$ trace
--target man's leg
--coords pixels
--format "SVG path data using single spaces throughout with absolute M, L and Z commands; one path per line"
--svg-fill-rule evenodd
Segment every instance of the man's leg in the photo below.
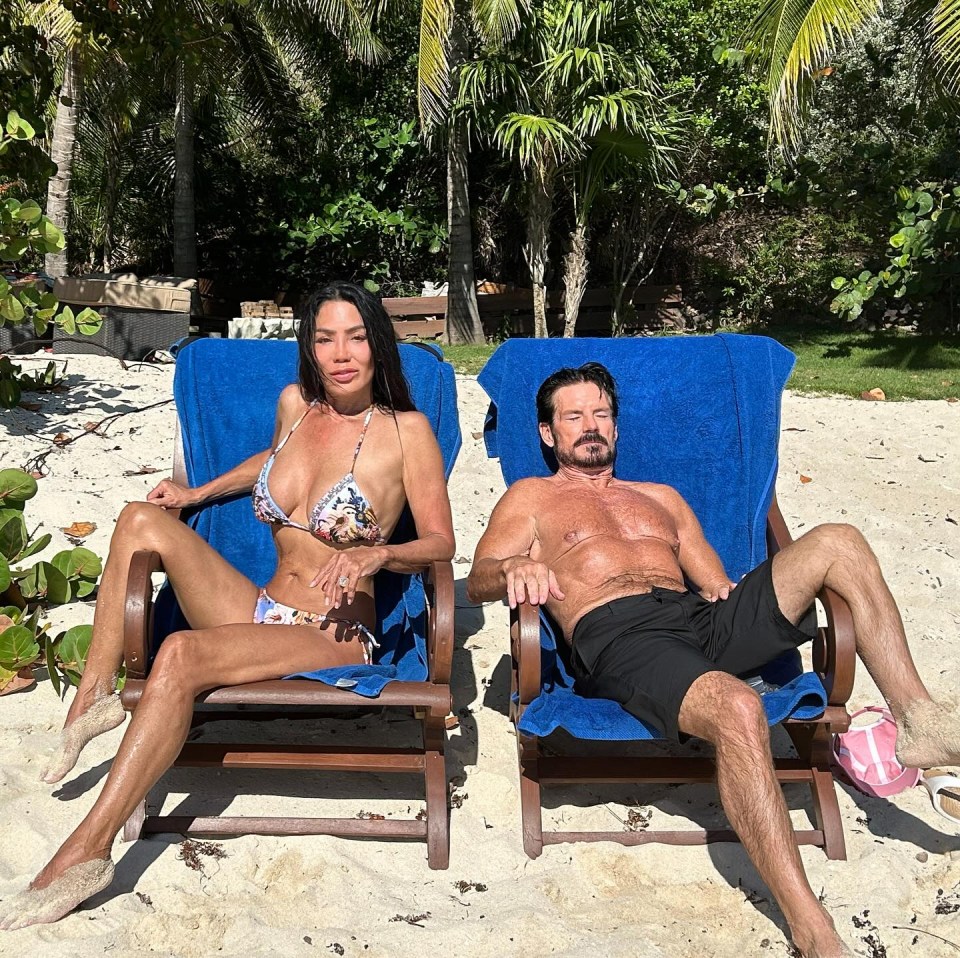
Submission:
M 859 656 L 887 702 L 899 726 L 897 754 L 903 764 L 915 767 L 960 763 L 960 714 L 934 702 L 921 680 L 909 650 L 901 617 L 872 550 L 859 530 L 847 525 L 834 524 L 818 526 L 776 554 L 772 564 L 773 586 L 780 609 L 789 621 L 797 623 L 818 591 L 825 586 L 837 592 L 850 606 Z
M 813 892 L 806 877 L 794 838 L 788 811 L 773 765 L 767 720 L 759 697 L 741 680 L 722 672 L 712 671 L 695 680 L 684 697 L 679 714 L 679 726 L 682 732 L 707 740 L 715 746 L 718 784 L 723 808 L 749 856 L 787 918 L 794 944 L 806 958 L 834 958 L 851 954 L 837 934 L 832 919 Z

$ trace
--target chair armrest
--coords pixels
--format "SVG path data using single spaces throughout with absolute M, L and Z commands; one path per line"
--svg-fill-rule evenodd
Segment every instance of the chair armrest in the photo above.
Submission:
M 127 676 L 134 679 L 143 679 L 146 675 L 149 651 L 149 644 L 153 622 L 153 589 L 151 577 L 154 572 L 162 571 L 163 567 L 161 557 L 157 552 L 141 550 L 132 555 L 128 572 L 124 605 L 123 631 L 124 649 L 124 660 Z
M 845 706 L 852 693 L 856 662 L 856 644 L 851 612 L 846 601 L 831 589 L 825 587 L 817 595 L 824 609 L 827 622 L 826 626 L 819 629 L 813 652 L 813 665 L 825 688 L 830 706 Z M 774 496 L 768 513 L 766 537 L 769 557 L 773 556 L 793 540 Z
M 520 711 L 538 697 L 541 691 L 541 657 L 539 608 L 528 603 L 520 603 L 510 613 L 511 652 L 517 677 L 516 690 L 519 698 L 518 705 Z
M 429 680 L 436 684 L 449 684 L 450 680 L 454 642 L 455 593 L 452 565 L 451 561 L 433 561 L 427 570 L 425 584 L 429 606 L 427 641 Z

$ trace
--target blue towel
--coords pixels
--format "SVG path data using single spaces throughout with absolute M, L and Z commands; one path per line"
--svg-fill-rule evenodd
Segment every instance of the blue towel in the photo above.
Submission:
M 765 522 L 776 479 L 781 393 L 795 360 L 789 351 L 767 337 L 723 334 L 705 337 L 624 339 L 508 340 L 497 349 L 477 378 L 491 399 L 485 427 L 487 455 L 498 458 L 507 485 L 527 476 L 551 474 L 550 451 L 538 441 L 535 395 L 541 381 L 558 368 L 596 360 L 607 366 L 617 381 L 620 401 L 616 474 L 625 479 L 663 483 L 676 487 L 693 509 L 734 581 L 766 559 Z M 613 701 L 581 698 L 572 691 L 573 682 L 557 655 L 553 634 L 546 628 L 541 634 L 545 693 L 526 709 L 520 726 L 525 732 L 544 735 L 561 726 L 581 738 L 625 740 L 655 735 Z M 801 676 L 797 656 L 776 666 L 781 689 L 764 697 L 773 722 L 791 713 L 811 717 L 823 711 L 827 699 L 817 676 Z
M 294 341 L 273 341 L 202 339 L 185 346 L 178 354 L 174 390 L 183 441 L 187 479 L 192 486 L 202 484 L 269 446 L 273 436 L 276 403 L 283 388 L 297 379 L 297 349 Z M 373 697 L 392 679 L 423 681 L 427 677 L 425 597 L 421 577 L 383 571 L 375 578 L 379 650 L 376 664 L 323 670 L 305 675 Z M 188 519 L 190 525 L 235 567 L 259 585 L 268 581 L 274 572 L 277 557 L 268 526 L 254 518 L 249 493 L 199 509 Z M 461 445 L 454 371 L 434 348 L 400 344 L 400 355 L 416 406 L 429 418 L 440 445 L 448 478 Z M 155 616 L 154 649 L 169 632 L 188 627 L 167 584 L 158 596 Z M 404 541 L 416 534 L 408 511 L 390 541 Z

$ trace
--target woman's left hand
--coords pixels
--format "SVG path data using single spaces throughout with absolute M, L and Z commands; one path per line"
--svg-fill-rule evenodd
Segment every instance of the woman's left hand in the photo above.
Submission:
M 382 568 L 387 558 L 385 548 L 380 546 L 357 546 L 337 552 L 319 571 L 310 584 L 311 589 L 319 585 L 325 594 L 327 603 L 338 608 L 345 597 L 348 605 L 353 603 L 359 581 L 374 574 Z

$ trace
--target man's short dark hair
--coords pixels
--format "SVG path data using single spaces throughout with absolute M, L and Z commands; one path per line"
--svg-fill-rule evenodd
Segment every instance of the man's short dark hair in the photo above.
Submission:
M 538 422 L 552 424 L 555 412 L 554 396 L 559 389 L 566 386 L 584 383 L 591 383 L 597 386 L 609 399 L 612 415 L 615 421 L 618 416 L 618 401 L 615 380 L 607 368 L 598 362 L 588 362 L 577 368 L 568 367 L 562 368 L 551 374 L 539 387 L 536 398 Z

